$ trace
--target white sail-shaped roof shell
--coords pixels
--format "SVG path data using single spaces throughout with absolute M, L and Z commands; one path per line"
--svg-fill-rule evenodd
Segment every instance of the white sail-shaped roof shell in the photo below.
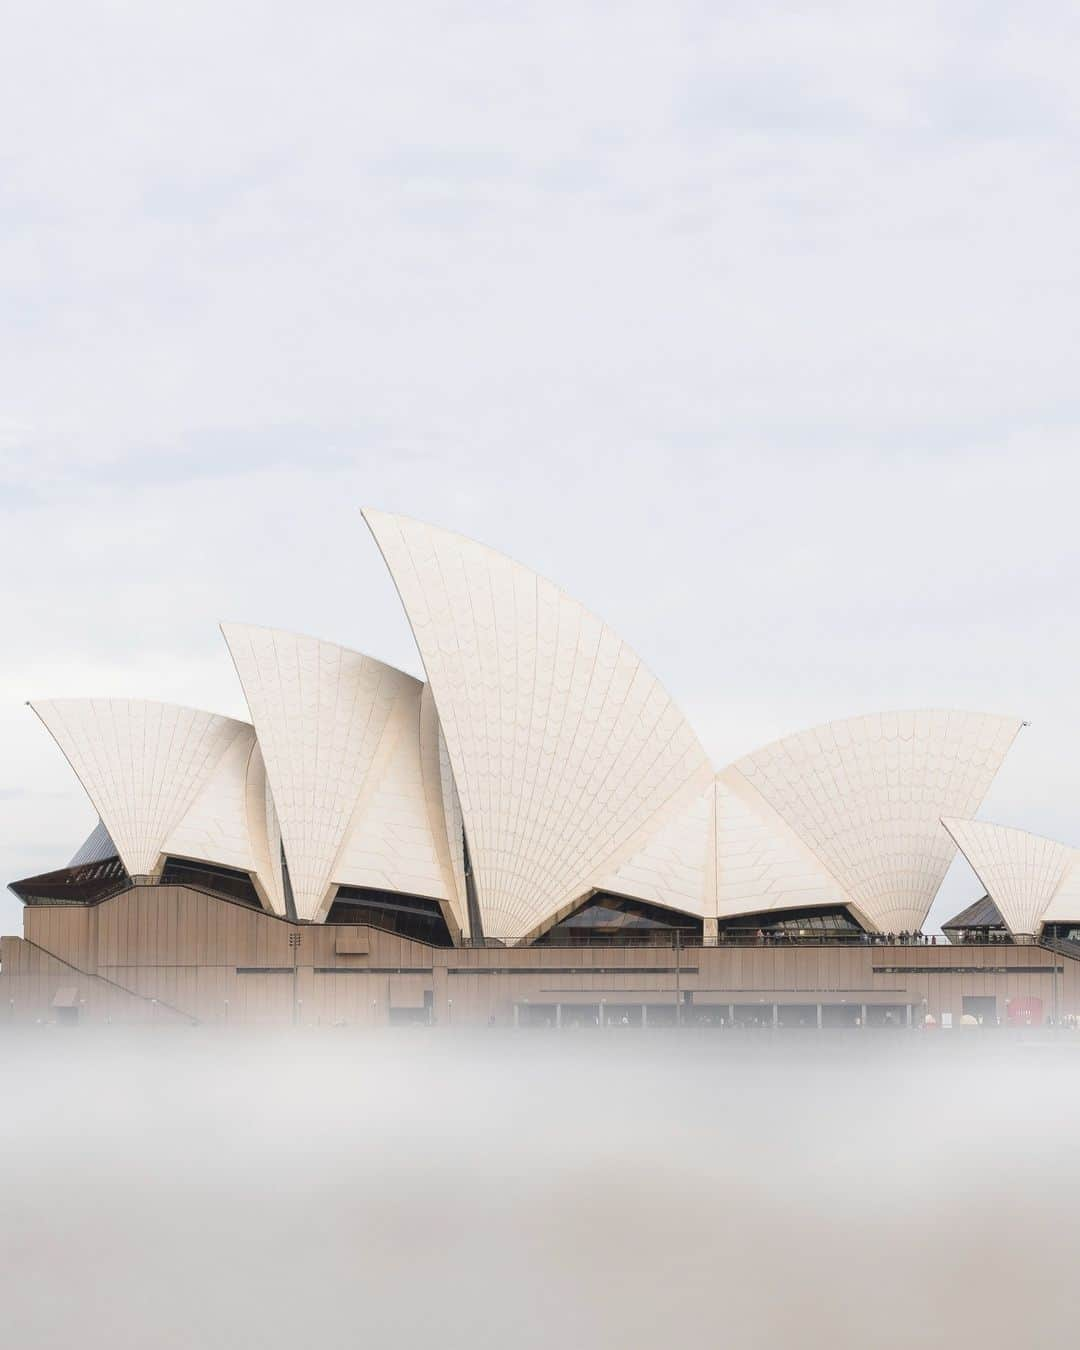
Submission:
M 223 628 L 255 725 L 287 864 L 297 917 L 308 920 L 324 920 L 338 883 L 423 894 L 456 905 L 454 882 L 447 876 L 432 836 L 420 759 L 421 684 L 410 675 L 364 655 L 312 637 L 248 625 L 224 624 Z
M 452 915 L 458 930 L 467 938 L 472 936 L 465 877 L 463 816 L 445 742 L 430 687 L 426 683 L 421 690 L 420 719 L 420 759 L 424 794 L 432 842 L 440 863 Z
M 739 772 L 728 768 L 661 827 L 628 861 L 601 882 L 601 889 L 703 917 L 729 918 L 774 910 L 849 904 L 849 897 L 814 854 Z
M 1058 887 L 1041 916 L 1041 923 L 1067 922 L 1080 925 L 1080 850 L 1071 849 L 1069 863 Z
M 599 880 L 597 889 L 632 898 L 697 916 L 708 917 L 714 913 L 714 845 L 713 792 L 711 786 L 703 793 L 695 792 L 691 800 L 670 815 L 644 843 L 616 870 Z
M 1067 885 L 1077 860 L 1076 851 L 1058 842 L 1015 828 L 979 821 L 943 818 L 942 823 L 957 844 L 1001 914 L 1012 936 L 1035 936 L 1047 918 L 1074 918 L 1078 916 L 1075 878 Z M 1064 890 L 1068 893 L 1058 908 L 1072 913 L 1049 914 L 1055 900 Z
M 251 874 L 265 906 L 273 913 L 285 915 L 279 864 L 275 865 L 271 841 L 276 834 L 273 806 L 265 791 L 265 771 L 253 726 L 244 723 L 188 811 L 164 842 L 163 852 L 175 857 L 213 862 Z
M 368 510 L 365 515 L 397 586 L 428 675 L 459 796 L 486 936 L 508 939 L 531 933 L 592 889 L 647 841 L 669 803 L 697 781 L 703 791 L 711 775 L 706 756 L 687 722 L 657 680 L 612 630 L 553 584 L 509 558 L 464 537 L 403 517 Z
M 715 786 L 716 912 L 721 919 L 750 913 L 850 903 L 850 897 L 824 864 L 746 778 L 734 767 L 718 775 Z
M 879 930 L 896 931 L 920 928 L 956 850 L 940 823 L 942 815 L 969 817 L 976 812 L 1019 729 L 1019 719 L 953 711 L 927 710 L 878 714 L 829 723 L 775 743 L 738 761 L 734 767 L 759 792 L 843 889 L 848 901 Z
M 427 771 L 437 777 L 431 791 L 426 781 L 421 731 L 421 705 L 424 687 L 412 679 L 394 706 L 376 761 L 359 800 L 331 877 L 336 883 L 409 894 L 447 902 L 457 929 L 468 933 L 463 874 L 451 859 L 444 817 L 443 784 L 437 760 Z M 460 856 L 460 814 L 457 826 Z
M 246 808 L 246 792 L 249 761 L 256 745 L 254 730 L 250 725 L 238 723 L 236 733 L 204 786 L 183 817 L 163 841 L 162 851 L 179 857 L 211 861 L 252 873 L 255 869 Z
M 36 702 L 31 705 L 63 751 L 90 798 L 129 875 L 146 876 L 155 873 L 169 837 L 183 819 L 236 739 L 251 733 L 248 725 L 227 717 L 175 705 L 138 700 L 66 699 Z
M 283 917 L 287 915 L 287 910 L 282 862 L 282 843 L 280 825 L 270 788 L 261 749 L 257 740 L 249 763 L 245 794 L 245 808 L 256 874 L 263 889 L 265 902 L 274 913 Z

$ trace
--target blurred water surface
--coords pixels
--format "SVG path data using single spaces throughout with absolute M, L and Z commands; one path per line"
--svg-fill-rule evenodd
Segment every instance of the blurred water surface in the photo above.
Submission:
M 342 1347 L 650 1347 L 713 1343 L 736 1347 L 1065 1346 L 1076 1342 L 1080 1093 L 1080 1046 L 1018 1042 L 992 1033 L 730 1037 L 640 1033 L 459 1035 L 404 1030 L 361 1039 L 328 1033 L 230 1040 L 200 1032 L 132 1036 L 50 1031 L 1 1040 L 0 1343 L 13 1347 Z

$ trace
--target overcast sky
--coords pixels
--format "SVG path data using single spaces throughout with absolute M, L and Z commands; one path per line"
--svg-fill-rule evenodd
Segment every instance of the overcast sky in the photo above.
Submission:
M 63 866 L 96 818 L 58 751 L 23 703 L 28 697 L 96 694 L 154 697 L 247 715 L 216 623 L 225 617 L 312 632 L 422 673 L 397 597 L 357 511 L 363 502 L 438 522 L 513 553 L 598 611 L 645 657 L 689 715 L 719 766 L 771 739 L 833 717 L 893 707 L 954 706 L 1030 717 L 981 814 L 1080 843 L 1078 330 L 1080 326 L 1079 11 L 1073 4 L 586 3 L 73 3 L 8 0 L 0 29 L 0 425 L 4 651 L 0 681 L 0 881 Z M 963 862 L 955 864 L 934 914 L 940 920 L 981 891 Z M 4 894 L 0 931 L 19 931 L 20 905 Z

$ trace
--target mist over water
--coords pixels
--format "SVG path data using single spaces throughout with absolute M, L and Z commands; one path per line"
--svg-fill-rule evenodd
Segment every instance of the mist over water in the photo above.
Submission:
M 13 1347 L 452 1347 L 649 1347 L 682 1345 L 867 1347 L 1072 1345 L 1075 1341 L 1080 1045 L 1018 1042 L 992 1033 L 738 1036 L 648 1033 L 458 1035 L 409 1029 L 364 1038 L 326 1033 L 227 1039 L 200 1032 L 94 1035 L 53 1029 L 0 1040 L 3 1073 L 0 1310 L 3 1344 Z

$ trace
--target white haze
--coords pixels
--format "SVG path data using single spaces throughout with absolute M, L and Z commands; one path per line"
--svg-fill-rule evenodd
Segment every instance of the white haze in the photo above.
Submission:
M 77 1345 L 93 1350 L 339 1347 L 650 1350 L 685 1344 L 846 1350 L 1074 1345 L 1080 1062 L 1072 1045 L 1006 1040 L 1005 1033 L 722 1035 L 500 1033 L 471 1037 L 408 1030 L 364 1039 L 344 1033 L 227 1040 L 205 1031 L 134 1036 L 39 1029 L 0 1041 L 0 1154 L 7 1162 L 0 1194 L 0 1340 L 14 1350 Z

